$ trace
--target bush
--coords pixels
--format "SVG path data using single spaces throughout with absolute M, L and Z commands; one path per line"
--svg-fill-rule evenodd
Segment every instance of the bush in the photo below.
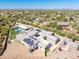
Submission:
M 57 27 L 57 22 L 52 22 L 47 26 L 50 27 L 54 27 L 52 28 Z
M 15 39 L 16 38 L 16 34 L 19 34 L 14 30 L 16 29 L 11 29 L 10 32 L 11 37 L 10 35 L 11 40 L 12 39 Z
M 52 28 L 51 31 L 57 34 L 58 34 L 59 30 L 56 28 Z
M 66 35 L 67 37 L 72 39 L 75 34 L 73 33 L 68 33 L 68 31 Z
M 59 35 L 62 36 L 66 36 L 66 32 L 59 31 Z
M 78 42 L 79 40 L 79 35 L 74 35 L 73 37 L 73 41 L 77 40 Z
M 36 23 L 31 24 L 36 27 L 39 27 L 39 23 L 36 22 Z
M 59 30 L 63 30 L 62 26 L 57 26 L 56 28 Z

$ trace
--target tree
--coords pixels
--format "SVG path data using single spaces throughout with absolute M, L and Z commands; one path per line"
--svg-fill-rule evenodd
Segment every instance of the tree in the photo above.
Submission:
M 33 26 L 38 27 L 39 27 L 39 23 L 35 22 L 37 23 L 33 23 Z

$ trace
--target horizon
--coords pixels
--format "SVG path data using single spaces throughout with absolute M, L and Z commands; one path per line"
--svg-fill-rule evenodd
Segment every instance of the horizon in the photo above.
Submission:
M 78 4 L 79 0 L 0 0 L 0 9 L 79 9 L 79 2 Z

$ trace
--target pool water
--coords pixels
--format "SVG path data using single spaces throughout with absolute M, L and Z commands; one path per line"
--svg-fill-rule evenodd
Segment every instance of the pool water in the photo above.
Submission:
M 25 31 L 21 28 L 17 27 L 15 29 L 16 32 L 23 32 Z

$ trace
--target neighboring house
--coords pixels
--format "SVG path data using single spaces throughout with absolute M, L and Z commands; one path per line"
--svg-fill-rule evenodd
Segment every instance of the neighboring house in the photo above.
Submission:
M 69 22 L 67 21 L 65 22 L 58 22 L 57 25 L 58 26 L 62 27 L 60 28 L 63 29 L 67 29 L 69 25 Z
M 22 24 L 17 24 L 16 27 L 20 27 L 20 28 L 24 29 L 33 28 L 31 26 Z
M 50 22 L 44 22 L 39 24 L 42 26 L 46 26 L 49 25 Z
M 32 22 L 37 23 L 35 22 L 40 23 L 41 23 L 41 19 L 37 18 Z
M 58 22 L 57 25 L 60 26 L 69 26 L 69 22 Z

